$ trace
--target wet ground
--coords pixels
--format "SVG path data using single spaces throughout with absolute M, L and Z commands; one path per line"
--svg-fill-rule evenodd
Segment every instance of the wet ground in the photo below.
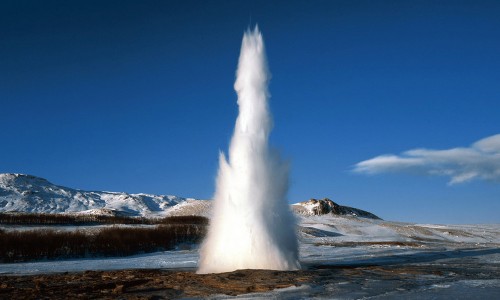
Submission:
M 199 275 L 193 270 L 142 270 L 88 271 L 76 273 L 66 273 L 20 276 L 16 275 L 0 276 L 0 299 L 165 299 L 188 298 L 256 298 L 299 299 L 428 299 L 500 299 L 500 248 L 476 248 L 438 251 L 425 251 L 409 254 L 402 253 L 395 255 L 331 263 L 327 261 L 305 264 L 302 271 L 241 270 L 228 273 Z

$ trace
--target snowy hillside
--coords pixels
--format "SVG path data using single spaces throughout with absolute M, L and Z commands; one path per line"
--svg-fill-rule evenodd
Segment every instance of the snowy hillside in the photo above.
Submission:
M 307 201 L 297 203 L 292 205 L 294 212 L 300 215 L 325 215 L 329 214 L 336 215 L 361 217 L 365 218 L 376 219 L 380 219 L 379 217 L 369 212 L 359 209 L 346 206 L 339 205 L 331 200 L 327 198 L 323 199 L 311 199 Z
M 133 194 L 115 192 L 87 191 L 55 185 L 45 179 L 30 175 L 5 173 L 0 175 L 0 212 L 58 213 L 80 213 L 91 214 L 154 217 L 192 215 L 210 217 L 212 209 L 212 200 L 200 200 L 167 195 Z M 292 210 L 299 215 L 344 215 L 375 219 L 380 219 L 374 214 L 358 209 L 340 205 L 327 198 L 319 200 L 313 199 L 291 205 Z
M 132 194 L 113 192 L 86 191 L 59 186 L 51 183 L 45 179 L 29 175 L 17 174 L 0 174 L 0 212 L 22 212 L 45 213 L 61 213 L 76 212 L 96 214 L 111 214 L 135 216 L 162 216 L 168 214 L 169 209 L 178 204 L 184 202 L 189 199 L 173 196 L 143 194 Z

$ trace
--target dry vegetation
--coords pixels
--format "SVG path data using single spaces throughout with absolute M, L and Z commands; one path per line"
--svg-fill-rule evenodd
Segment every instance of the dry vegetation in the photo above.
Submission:
M 67 225 L 71 226 L 80 225 L 94 225 L 117 224 L 145 224 L 149 225 L 158 224 L 170 224 L 173 222 L 177 224 L 208 224 L 208 220 L 204 217 L 192 216 L 184 216 L 161 218 L 152 218 L 134 217 L 99 215 L 87 215 L 65 214 L 30 213 L 0 213 L 0 224 L 7 225 Z
M 208 219 L 201 217 L 173 217 L 154 220 L 156 226 L 146 227 L 122 227 L 114 226 L 95 231 L 56 231 L 52 229 L 41 229 L 22 231 L 10 231 L 0 230 L 0 263 L 15 262 L 44 259 L 76 258 L 102 256 L 123 256 L 141 253 L 175 249 L 179 244 L 195 244 L 200 242 L 205 235 Z M 45 219 L 36 216 L 39 221 L 47 220 L 45 224 L 53 225 L 55 220 L 64 220 L 63 218 L 59 219 L 50 216 Z M 28 219 L 23 217 L 23 222 Z
M 81 215 L 59 214 L 29 213 L 0 213 L 0 224 L 11 225 L 88 225 L 111 224 L 149 224 L 150 220 L 143 218 L 137 218 L 117 216 L 95 215 Z

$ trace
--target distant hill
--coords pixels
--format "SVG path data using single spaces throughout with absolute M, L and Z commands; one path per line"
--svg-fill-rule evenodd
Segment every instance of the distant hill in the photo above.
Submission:
M 340 215 L 344 215 L 367 218 L 374 219 L 380 219 L 379 217 L 369 212 L 359 209 L 346 206 L 339 205 L 328 198 L 317 200 L 319 199 L 311 199 L 307 201 L 297 203 L 292 205 L 294 212 L 301 215 L 323 215 L 327 214 Z
M 0 175 L 0 212 L 45 213 L 70 213 L 108 215 L 154 217 L 191 215 L 210 216 L 212 204 L 212 200 L 200 200 L 192 198 L 185 198 L 168 195 L 132 194 L 120 192 L 94 191 L 87 191 L 55 185 L 45 179 L 31 175 L 6 173 Z M 373 214 L 359 209 L 339 205 L 327 198 L 320 200 L 313 199 L 291 205 L 292 210 L 299 215 L 320 215 L 324 214 L 345 215 L 376 219 L 380 219 Z
M 192 199 L 173 196 L 142 194 L 132 194 L 116 192 L 87 191 L 55 185 L 45 179 L 31 175 L 17 174 L 6 174 L 0 174 L 0 212 L 20 212 L 43 213 L 80 213 L 137 216 L 151 217 L 156 216 L 162 216 L 168 214 L 168 210 L 178 204 Z

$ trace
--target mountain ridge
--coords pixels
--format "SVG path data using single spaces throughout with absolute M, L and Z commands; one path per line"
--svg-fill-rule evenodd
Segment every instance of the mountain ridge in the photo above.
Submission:
M 168 195 L 157 195 L 141 193 L 133 194 L 122 192 L 98 191 L 88 191 L 56 185 L 43 178 L 31 175 L 15 173 L 0 173 L 0 212 L 39 213 L 67 213 L 150 217 L 157 217 L 191 215 L 210 217 L 211 213 L 212 201 Z M 358 209 L 340 205 L 327 198 L 319 200 L 313 199 L 297 203 L 290 206 L 296 214 L 304 216 L 330 214 L 377 219 L 381 219 L 371 213 Z
M 347 206 L 343 206 L 336 203 L 330 199 L 326 198 L 322 199 L 315 199 L 313 198 L 309 200 L 293 204 L 292 208 L 297 214 L 302 215 L 321 215 L 330 214 L 337 215 L 358 217 L 374 219 L 381 219 L 381 218 L 367 211 Z
M 95 191 L 88 191 L 61 186 L 53 184 L 46 179 L 30 175 L 14 173 L 4 173 L 0 175 L 0 212 L 56 213 L 98 213 L 101 209 L 103 214 L 110 214 L 114 213 L 124 215 L 149 217 L 154 216 L 163 216 L 169 208 L 187 200 L 195 200 L 192 198 L 185 198 L 169 195 L 157 195 L 141 193 L 137 194 L 132 194 L 121 192 Z

